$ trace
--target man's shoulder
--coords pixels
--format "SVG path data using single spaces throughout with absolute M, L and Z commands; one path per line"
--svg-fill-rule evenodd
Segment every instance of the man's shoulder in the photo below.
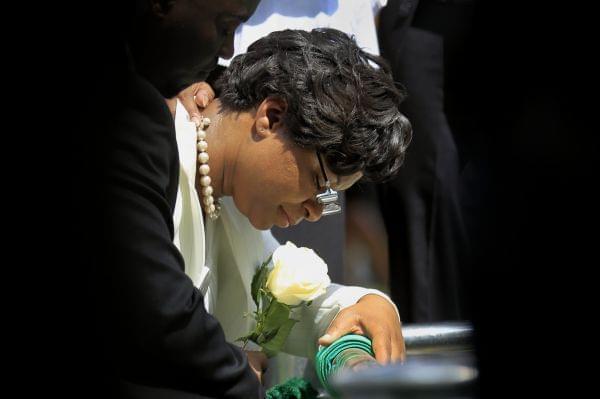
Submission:
M 148 81 L 140 75 L 132 71 L 126 75 L 124 85 L 124 100 L 123 105 L 131 109 L 137 110 L 156 121 L 160 121 L 174 127 L 173 118 L 169 110 L 165 100 L 157 89 Z
M 166 161 L 170 164 L 177 161 L 177 150 L 174 121 L 163 96 L 146 80 L 134 72 L 130 72 L 122 78 L 120 85 L 122 90 L 118 91 L 110 101 L 101 108 L 105 111 L 98 116 L 105 120 L 99 121 L 101 130 L 96 133 L 104 137 L 108 151 L 125 151 L 142 156 L 146 155 L 159 160 Z

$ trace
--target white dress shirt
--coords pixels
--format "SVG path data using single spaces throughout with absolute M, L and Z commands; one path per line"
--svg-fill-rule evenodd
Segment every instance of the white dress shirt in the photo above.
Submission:
M 234 56 L 245 53 L 249 45 L 258 39 L 272 32 L 287 29 L 311 30 L 320 27 L 337 29 L 347 34 L 354 36 L 359 47 L 369 53 L 379 55 L 379 49 L 375 24 L 374 20 L 380 9 L 387 5 L 387 0 L 261 0 L 255 12 L 248 21 L 240 25 L 235 31 L 234 44 Z M 230 60 L 219 59 L 219 64 L 225 66 L 229 65 Z

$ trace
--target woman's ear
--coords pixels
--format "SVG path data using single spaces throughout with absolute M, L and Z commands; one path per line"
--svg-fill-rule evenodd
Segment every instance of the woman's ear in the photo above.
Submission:
M 286 101 L 278 97 L 267 97 L 259 106 L 257 110 L 255 123 L 256 133 L 261 137 L 265 137 L 278 131 L 283 128 L 283 118 L 287 110 L 287 105 Z

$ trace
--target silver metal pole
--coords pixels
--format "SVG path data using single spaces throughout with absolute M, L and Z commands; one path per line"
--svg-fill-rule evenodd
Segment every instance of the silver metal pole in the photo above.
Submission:
M 442 322 L 440 323 L 416 324 L 405 324 L 402 329 L 408 355 L 405 364 L 393 364 L 381 367 L 371 367 L 359 370 L 344 369 L 332 377 L 331 384 L 344 399 L 390 399 L 395 398 L 418 399 L 473 399 L 473 386 L 478 374 L 475 364 L 472 325 L 467 322 Z
M 408 324 L 403 326 L 402 330 L 408 355 L 414 355 L 430 353 L 456 351 L 468 351 L 473 350 L 473 326 L 468 322 L 440 322 L 438 323 L 416 324 Z

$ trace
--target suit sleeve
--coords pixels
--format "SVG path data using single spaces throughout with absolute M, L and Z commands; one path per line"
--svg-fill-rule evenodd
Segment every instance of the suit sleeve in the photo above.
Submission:
M 246 356 L 238 348 L 226 342 L 221 326 L 205 309 L 202 296 L 184 272 L 183 258 L 173 243 L 173 212 L 179 167 L 173 122 L 161 98 L 147 85 L 137 82 L 126 110 L 118 115 L 103 145 L 105 163 L 101 179 L 101 213 L 103 229 L 93 246 L 100 260 L 93 281 L 99 309 L 98 328 L 107 349 L 107 355 L 120 378 L 139 383 L 165 387 L 225 398 L 252 398 L 264 396 L 264 391 L 248 364 Z

